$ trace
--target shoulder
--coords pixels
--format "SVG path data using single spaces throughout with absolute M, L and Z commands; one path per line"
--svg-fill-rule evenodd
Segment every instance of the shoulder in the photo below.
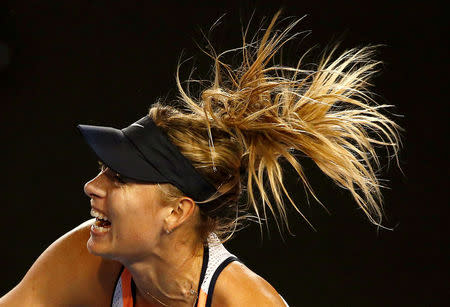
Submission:
M 243 264 L 237 261 L 234 261 L 227 266 L 218 277 L 213 296 L 212 306 L 286 306 L 277 291 L 264 279 L 252 271 Z
M 98 302 L 101 292 L 111 291 L 108 296 L 108 302 L 112 293 L 116 276 L 119 272 L 121 265 L 116 262 L 105 260 L 100 257 L 92 255 L 87 251 L 86 243 L 89 237 L 89 229 L 94 220 L 88 220 L 59 238 L 42 253 L 19 284 L 0 300 L 0 306 L 16 304 L 39 306 L 50 305 L 81 305 L 88 306 Z

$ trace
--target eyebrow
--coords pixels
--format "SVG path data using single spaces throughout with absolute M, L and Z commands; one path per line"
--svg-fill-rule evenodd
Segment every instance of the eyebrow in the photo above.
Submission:
M 98 160 L 97 162 L 100 170 L 101 170 L 102 172 L 104 167 L 106 169 L 105 173 L 112 175 L 114 177 L 116 177 L 117 175 L 121 178 L 119 179 L 126 182 L 137 182 L 136 180 L 126 177 L 119 173 L 113 170 L 104 163 L 102 161 Z
M 101 161 L 97 161 L 99 169 L 99 170 L 109 174 L 113 173 L 115 175 L 119 175 L 121 179 L 122 178 L 125 178 L 119 173 L 114 171 Z

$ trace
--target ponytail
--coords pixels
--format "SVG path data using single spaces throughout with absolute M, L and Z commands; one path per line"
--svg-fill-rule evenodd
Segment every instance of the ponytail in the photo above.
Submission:
M 214 61 L 214 79 L 209 87 L 203 90 L 199 98 L 194 98 L 182 87 L 177 70 L 177 83 L 182 102 L 187 109 L 190 117 L 202 122 L 207 132 L 209 151 L 207 160 L 196 162 L 214 167 L 214 159 L 222 155 L 215 146 L 214 131 L 223 131 L 241 149 L 237 151 L 241 163 L 240 167 L 228 170 L 232 172 L 247 171 L 247 208 L 252 208 L 258 219 L 266 218 L 269 210 L 278 222 L 288 225 L 287 207 L 291 206 L 307 220 L 298 206 L 290 196 L 283 182 L 283 172 L 279 159 L 285 159 L 295 170 L 303 184 L 319 203 L 301 165 L 295 158 L 295 153 L 301 153 L 313 160 L 320 170 L 342 188 L 349 190 L 357 204 L 373 224 L 380 225 L 383 217 L 381 185 L 376 175 L 380 162 L 374 147 L 383 146 L 393 149 L 393 156 L 397 157 L 400 145 L 399 126 L 380 112 L 392 105 L 379 105 L 371 97 L 369 80 L 378 70 L 380 62 L 373 59 L 375 47 L 352 48 L 335 57 L 336 47 L 321 60 L 315 69 L 306 69 L 300 58 L 296 67 L 271 64 L 271 60 L 284 44 L 295 36 L 289 34 L 299 20 L 293 22 L 281 31 L 274 31 L 276 21 L 280 15 L 279 11 L 273 18 L 261 39 L 257 42 L 246 43 L 246 31 L 243 36 L 242 63 L 236 70 L 221 61 L 223 53 L 218 55 L 213 51 L 209 54 Z M 273 198 L 272 202 L 265 188 L 265 177 L 268 181 Z M 254 187 L 260 194 L 261 202 L 256 201 Z M 287 198 L 289 205 L 284 204 L 283 196 Z

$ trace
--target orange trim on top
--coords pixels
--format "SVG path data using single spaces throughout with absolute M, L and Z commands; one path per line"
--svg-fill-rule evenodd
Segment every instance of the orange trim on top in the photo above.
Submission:
M 133 300 L 131 288 L 131 274 L 125 267 L 121 275 L 122 293 L 122 295 L 123 307 L 133 307 Z
M 198 298 L 198 302 L 197 307 L 204 307 L 206 306 L 207 296 L 207 295 L 201 288 L 200 293 Z

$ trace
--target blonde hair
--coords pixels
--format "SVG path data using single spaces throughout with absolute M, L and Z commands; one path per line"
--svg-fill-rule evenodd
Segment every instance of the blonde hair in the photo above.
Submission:
M 302 153 L 314 161 L 317 166 L 339 186 L 349 190 L 356 202 L 372 223 L 381 226 L 383 216 L 381 186 L 376 174 L 380 162 L 374 147 L 383 146 L 393 149 L 392 156 L 396 157 L 400 146 L 399 125 L 379 112 L 391 106 L 377 104 L 368 90 L 370 86 L 369 80 L 381 63 L 372 59 L 375 47 L 354 48 L 344 52 L 333 60 L 336 48 L 323 57 L 315 69 L 304 69 L 303 56 L 295 67 L 271 64 L 274 56 L 286 42 L 296 36 L 288 34 L 300 20 L 294 21 L 280 31 L 274 30 L 280 11 L 272 19 L 261 39 L 246 42 L 248 28 L 243 34 L 242 63 L 238 68 L 233 68 L 221 60 L 225 52 L 217 55 L 213 49 L 208 55 L 214 60 L 214 79 L 209 87 L 203 90 L 198 98 L 194 98 L 181 84 L 178 65 L 176 78 L 183 110 L 157 103 L 150 108 L 149 114 L 158 126 L 165 130 L 171 140 L 192 163 L 196 169 L 219 189 L 217 193 L 200 205 L 205 226 L 201 233 L 216 232 L 224 238 L 229 238 L 242 222 L 251 219 L 253 211 L 259 221 L 267 218 L 268 211 L 283 225 L 288 226 L 287 208 L 283 196 L 287 198 L 288 202 L 312 226 L 290 196 L 283 182 L 283 171 L 280 165 L 280 158 L 285 159 L 295 170 L 304 185 L 319 203 L 295 154 Z M 183 193 L 171 185 L 160 185 L 167 197 L 177 197 Z M 239 198 L 245 186 L 247 190 L 247 203 L 239 204 Z M 271 201 L 265 187 L 267 179 L 274 199 Z M 254 187 L 262 200 L 257 202 Z M 243 179 L 243 169 L 247 174 L 245 183 Z

